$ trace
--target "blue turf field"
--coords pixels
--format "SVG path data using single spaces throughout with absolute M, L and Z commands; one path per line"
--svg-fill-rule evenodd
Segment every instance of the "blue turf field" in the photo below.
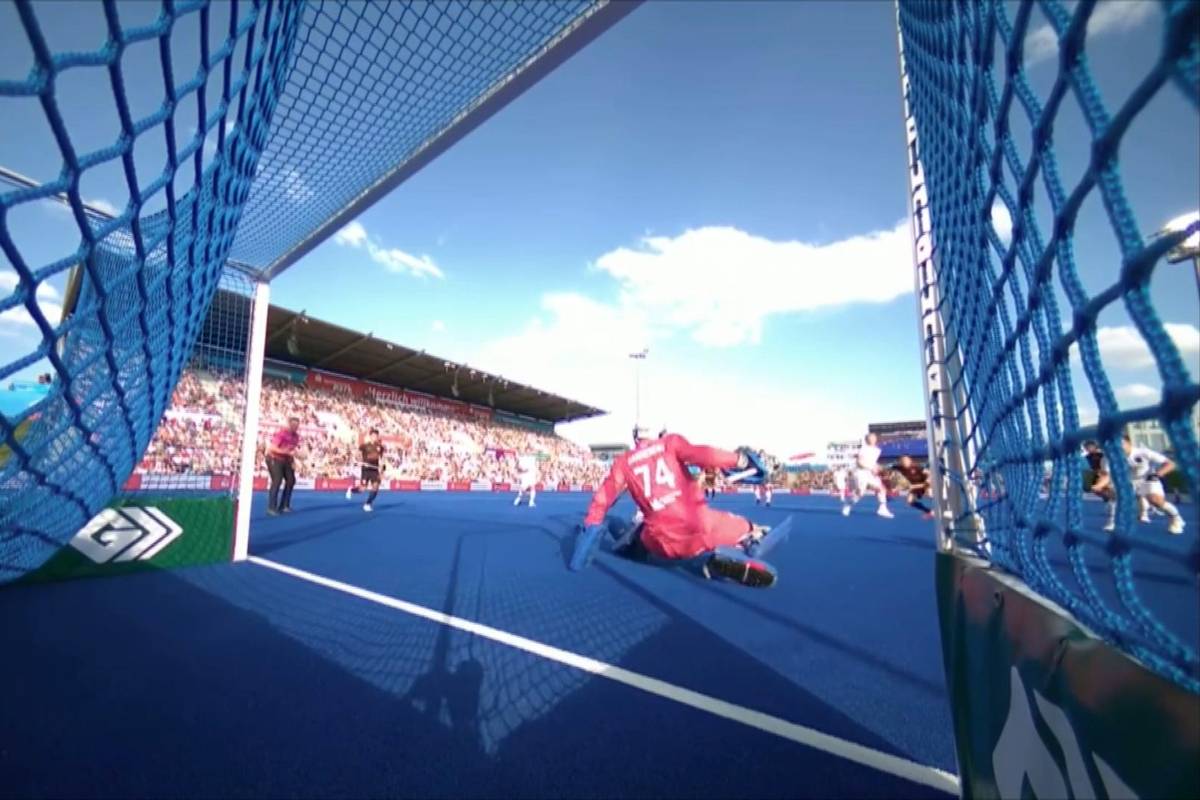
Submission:
M 780 585 L 766 592 L 704 582 L 688 574 L 603 556 L 584 574 L 569 573 L 564 566 L 587 497 L 543 493 L 537 509 L 511 507 L 511 494 L 384 494 L 371 515 L 336 494 L 297 493 L 293 515 L 265 519 L 258 497 L 250 551 L 266 561 L 0 591 L 0 673 L 8 690 L 0 715 L 0 794 L 48 796 L 667 796 L 946 796 L 935 789 L 897 777 L 887 757 L 954 772 L 954 757 L 936 625 L 931 524 L 896 502 L 897 520 L 878 519 L 869 500 L 844 519 L 831 498 L 778 496 L 774 509 L 758 509 L 747 496 L 724 496 L 715 503 L 768 524 L 795 513 L 794 537 L 770 557 L 781 573 Z M 472 633 L 272 568 L 281 564 L 465 620 L 600 662 L 605 677 L 497 640 L 499 633 Z M 1194 590 L 1166 559 L 1143 585 L 1174 627 L 1195 630 Z M 614 666 L 665 689 L 648 692 L 612 678 Z M 866 764 L 829 753 L 848 743 L 867 747 Z M 803 727 L 837 738 L 831 746 L 804 745 Z M 670 698 L 686 689 L 706 695 L 699 708 Z M 1194 531 L 1165 545 L 1181 550 Z

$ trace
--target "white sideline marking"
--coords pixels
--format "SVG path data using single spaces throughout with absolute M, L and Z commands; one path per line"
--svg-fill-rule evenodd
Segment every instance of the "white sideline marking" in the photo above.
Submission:
M 490 627 L 259 557 L 251 555 L 248 560 L 257 565 L 460 630 L 584 671 L 795 742 L 879 771 L 955 795 L 959 794 L 960 785 L 957 776 L 942 770 L 878 751 L 760 712 L 734 704 L 600 661 Z

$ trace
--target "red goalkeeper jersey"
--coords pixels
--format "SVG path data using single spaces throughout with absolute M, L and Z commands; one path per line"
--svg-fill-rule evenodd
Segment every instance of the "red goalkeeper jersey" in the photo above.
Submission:
M 706 508 L 702 492 L 698 491 L 686 468 L 690 465 L 716 469 L 734 469 L 740 460 L 735 452 L 692 444 L 680 435 L 670 434 L 661 439 L 642 441 L 635 448 L 616 459 L 603 483 L 594 495 L 585 521 L 586 525 L 597 524 L 626 489 L 645 516 L 644 535 L 664 542 L 689 540 L 707 527 L 703 512 Z

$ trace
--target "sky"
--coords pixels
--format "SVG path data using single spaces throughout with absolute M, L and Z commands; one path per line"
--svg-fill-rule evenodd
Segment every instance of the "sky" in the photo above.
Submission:
M 863 434 L 868 423 L 924 417 L 908 220 L 906 163 L 892 3 L 860 2 L 653 2 L 643 5 L 276 279 L 271 286 L 273 303 L 607 409 L 604 417 L 559 426 L 560 433 L 583 443 L 627 441 L 634 419 L 721 446 L 754 445 L 784 457 Z M 1122 176 L 1145 233 L 1200 204 L 1197 113 L 1180 92 L 1168 86 L 1140 116 L 1121 152 Z M 1120 104 L 1157 55 L 1162 16 L 1156 3 L 1103 0 L 1088 27 L 1091 65 L 1111 110 Z M 1120 401 L 1132 407 L 1155 402 L 1161 385 L 1152 359 L 1118 303 L 1100 316 L 1102 351 Z M 1194 373 L 1200 356 L 1196 281 L 1185 264 L 1155 272 L 1153 299 Z M 1115 280 L 1119 255 L 1102 206 L 1095 196 L 1083 206 L 1076 246 L 1083 282 L 1094 293 Z M 1077 104 L 1069 100 L 1056 121 L 1055 141 L 1068 187 L 1088 162 L 1089 139 Z M 1056 40 L 1037 11 L 1026 43 L 1030 82 L 1043 98 L 1055 77 Z M 9 119 L 0 119 L 1 163 L 52 176 Z M 5 363 L 32 340 L 27 318 L 17 311 L 0 315 L 0 355 Z M 54 243 L 54 228 L 71 222 L 60 210 L 29 212 L 31 240 Z M 98 205 L 121 205 L 117 184 L 95 181 L 87 196 Z M 51 280 L 39 291 L 43 309 L 54 306 L 60 288 Z M 12 53 L 0 56 L 0 79 L 21 74 Z M 0 292 L 15 286 L 15 275 L 0 262 Z M 1096 410 L 1085 388 L 1079 402 L 1085 418 Z M 1046 231 L 1045 194 L 1036 201 Z M 649 356 L 637 363 L 628 354 L 645 349 Z

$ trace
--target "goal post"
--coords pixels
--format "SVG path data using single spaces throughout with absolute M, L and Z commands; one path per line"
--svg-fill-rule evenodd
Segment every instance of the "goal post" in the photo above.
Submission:
M 248 554 L 250 524 L 259 432 L 267 321 L 270 304 L 270 287 L 267 281 L 260 280 L 255 283 L 245 366 L 245 389 L 246 403 L 242 435 L 237 488 L 235 528 L 233 534 L 232 556 L 235 561 L 244 560 Z

